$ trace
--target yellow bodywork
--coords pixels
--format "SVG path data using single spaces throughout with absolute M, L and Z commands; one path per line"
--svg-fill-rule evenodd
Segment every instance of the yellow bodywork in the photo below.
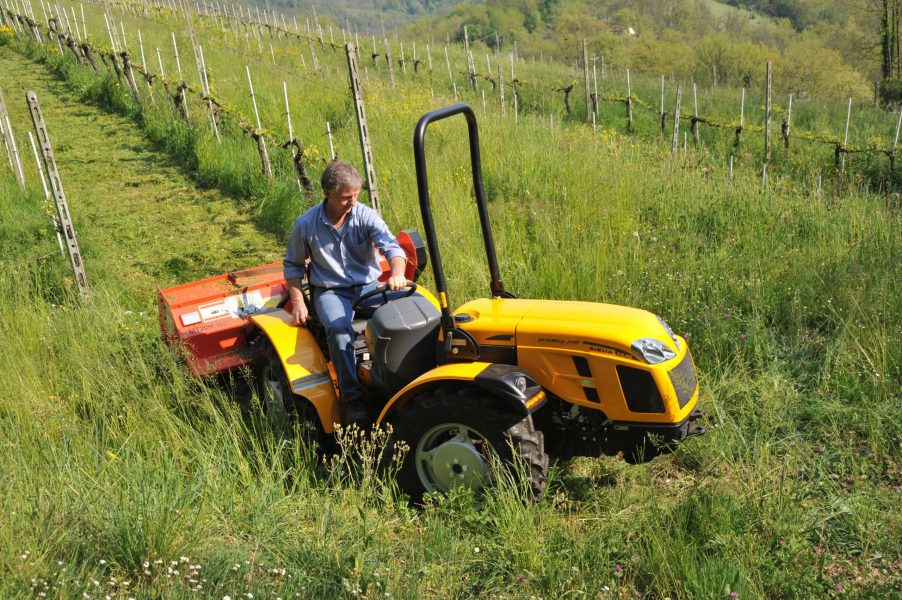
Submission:
M 307 328 L 293 325 L 290 313 L 280 309 L 272 312 L 253 316 L 251 320 L 261 329 L 270 341 L 281 361 L 293 392 L 308 399 L 316 410 L 326 433 L 333 433 L 334 424 L 342 422 L 336 391 L 327 361 L 311 333 Z
M 602 410 L 609 419 L 616 421 L 659 423 L 678 423 L 688 416 L 697 402 L 697 387 L 691 399 L 681 409 L 668 372 L 682 361 L 689 349 L 684 339 L 679 338 L 679 349 L 654 313 L 638 309 L 598 303 L 497 298 L 473 300 L 457 309 L 456 315 L 468 314 L 473 319 L 468 322 L 459 321 L 458 326 L 471 334 L 484 351 L 491 346 L 516 347 L 517 364 L 548 391 L 568 402 Z M 650 372 L 660 390 L 665 409 L 664 413 L 639 413 L 629 411 L 616 370 L 617 365 L 625 365 Z M 634 355 L 630 345 L 637 339 L 655 337 L 676 352 L 675 358 L 651 366 Z M 590 376 L 579 375 L 573 357 L 584 357 L 591 372 Z M 587 397 L 586 388 L 596 390 L 599 401 L 592 401 Z

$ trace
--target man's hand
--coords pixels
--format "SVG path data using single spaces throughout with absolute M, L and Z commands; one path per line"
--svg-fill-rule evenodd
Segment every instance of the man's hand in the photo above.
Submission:
M 396 291 L 403 289 L 407 284 L 407 280 L 405 276 L 406 263 L 406 259 L 402 257 L 393 257 L 390 262 L 391 273 L 387 283 L 389 290 Z
M 288 278 L 286 281 L 292 305 L 292 320 L 294 325 L 299 326 L 305 326 L 309 317 L 309 313 L 303 296 L 302 285 L 302 280 L 297 278 Z
M 300 302 L 293 302 L 292 307 L 293 324 L 297 326 L 305 326 L 309 317 L 309 314 L 307 308 L 302 298 Z

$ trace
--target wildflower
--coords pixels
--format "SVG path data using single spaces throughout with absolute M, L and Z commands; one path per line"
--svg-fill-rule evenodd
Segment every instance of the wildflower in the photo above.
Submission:
M 474 553 L 478 553 L 482 550 L 478 546 L 474 548 Z
M 738 598 L 739 594 L 737 593 L 739 592 L 733 591 L 730 593 L 730 597 L 734 599 Z
M 614 570 L 618 575 L 622 573 L 622 566 L 618 563 L 619 564 L 615 564 Z
M 748 339 L 749 336 L 747 334 L 743 333 L 742 332 L 739 336 L 739 339 L 743 341 L 747 339 Z
M 839 583 L 838 583 L 836 584 L 835 585 L 835 589 L 840 592 L 844 591 L 844 589 L 845 589 L 843 585 Z
M 523 574 L 519 574 L 517 578 L 518 582 L 522 583 L 525 579 L 525 577 Z

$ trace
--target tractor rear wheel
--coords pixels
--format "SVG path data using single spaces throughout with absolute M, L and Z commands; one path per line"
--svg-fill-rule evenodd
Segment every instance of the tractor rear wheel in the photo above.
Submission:
M 282 363 L 274 348 L 267 342 L 260 356 L 255 362 L 254 371 L 257 393 L 267 422 L 273 430 L 283 435 L 291 435 L 296 427 L 311 441 L 318 444 L 322 442 L 323 434 L 316 411 L 309 401 L 293 393 Z
M 448 493 L 452 488 L 465 487 L 478 492 L 493 482 L 492 463 L 493 455 L 516 477 L 527 477 L 531 500 L 538 501 L 543 493 L 547 477 L 548 457 L 544 450 L 543 434 L 534 428 L 531 417 L 512 423 L 511 417 L 494 406 L 493 397 L 479 388 L 435 389 L 421 393 L 406 403 L 391 422 L 394 428 L 391 444 L 402 442 L 409 446 L 397 474 L 398 485 L 416 502 L 426 493 Z

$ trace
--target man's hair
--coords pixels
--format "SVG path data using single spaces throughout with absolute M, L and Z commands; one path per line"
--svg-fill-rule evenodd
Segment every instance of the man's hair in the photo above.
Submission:
M 361 189 L 362 185 L 362 178 L 359 172 L 349 163 L 339 159 L 335 159 L 327 166 L 322 175 L 321 180 L 322 189 L 328 192 L 335 192 L 345 188 Z

